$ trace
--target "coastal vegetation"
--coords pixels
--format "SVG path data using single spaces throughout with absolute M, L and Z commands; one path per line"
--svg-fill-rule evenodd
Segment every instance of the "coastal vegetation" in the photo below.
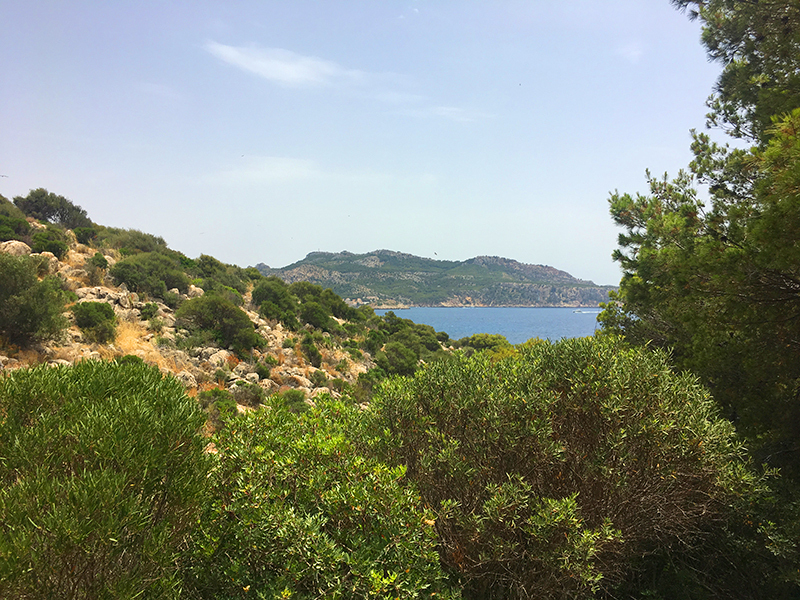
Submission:
M 581 599 L 791 599 L 800 597 L 800 403 L 798 215 L 800 103 L 800 10 L 793 2 L 674 1 L 703 22 L 705 47 L 726 66 L 710 103 L 709 121 L 738 138 L 735 149 L 694 134 L 694 161 L 673 179 L 649 177 L 649 195 L 612 194 L 611 216 L 623 229 L 616 257 L 625 273 L 600 317 L 604 330 L 591 338 L 513 345 L 500 335 L 478 334 L 456 341 L 426 325 L 345 302 L 336 289 L 296 275 L 327 271 L 346 281 L 381 281 L 378 298 L 407 299 L 407 289 L 421 290 L 427 301 L 507 302 L 512 296 L 463 295 L 457 276 L 495 290 L 596 289 L 557 270 L 486 257 L 453 264 L 382 251 L 364 255 L 313 253 L 287 276 L 226 264 L 211 256 L 187 257 L 156 235 L 98 225 L 72 201 L 39 188 L 0 207 L 0 598 L 148 598 L 460 598 L 464 600 Z

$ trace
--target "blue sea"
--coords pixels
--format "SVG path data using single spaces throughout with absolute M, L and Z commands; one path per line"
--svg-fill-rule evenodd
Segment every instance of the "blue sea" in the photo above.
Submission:
M 596 321 L 600 308 L 537 308 L 503 307 L 494 308 L 478 307 L 415 307 L 413 308 L 392 311 L 399 317 L 432 326 L 438 331 L 444 331 L 453 339 L 458 339 L 478 333 L 502 334 L 514 345 L 536 337 L 553 341 L 565 338 L 591 336 L 599 326 Z M 383 315 L 388 310 L 375 310 L 376 314 Z

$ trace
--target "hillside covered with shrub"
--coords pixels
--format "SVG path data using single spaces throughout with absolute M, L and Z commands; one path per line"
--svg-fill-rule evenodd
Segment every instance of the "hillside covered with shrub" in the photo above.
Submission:
M 273 269 L 262 263 L 256 266 L 265 275 L 277 276 L 288 282 L 308 281 L 328 287 L 342 297 L 379 307 L 388 306 L 548 306 L 595 307 L 606 301 L 614 286 L 599 286 L 590 281 L 580 280 L 563 271 L 548 266 L 524 264 L 506 258 L 483 256 L 461 261 L 435 260 L 387 250 L 378 250 L 367 254 L 312 252 L 302 260 L 282 268 Z

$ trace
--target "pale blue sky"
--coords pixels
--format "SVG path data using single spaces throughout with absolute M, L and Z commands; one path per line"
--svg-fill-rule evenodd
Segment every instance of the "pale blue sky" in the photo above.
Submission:
M 620 273 L 610 257 L 618 233 L 607 213 L 609 191 L 645 191 L 644 170 L 675 173 L 689 161 L 690 128 L 703 128 L 706 101 L 718 73 L 699 44 L 699 28 L 664 0 L 459 1 L 231 0 L 0 0 L 0 175 L 0 194 L 10 198 L 40 186 L 68 197 L 100 224 L 138 229 L 163 236 L 172 247 L 194 258 L 202 252 L 234 264 L 284 266 L 315 250 L 363 252 L 383 248 L 451 261 L 490 254 L 556 267 L 597 283 L 617 284 Z

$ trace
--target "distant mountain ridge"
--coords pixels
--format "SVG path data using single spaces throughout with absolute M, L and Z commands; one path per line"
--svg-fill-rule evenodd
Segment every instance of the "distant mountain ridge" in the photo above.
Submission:
M 304 259 L 285 267 L 274 269 L 260 262 L 256 267 L 263 275 L 278 277 L 289 283 L 307 281 L 331 288 L 338 295 L 356 304 L 366 303 L 376 307 L 431 306 L 544 306 L 594 307 L 608 299 L 608 294 L 615 286 L 599 286 L 590 281 L 578 279 L 566 272 L 550 266 L 521 263 L 515 260 L 493 256 L 480 256 L 463 261 L 447 261 L 425 258 L 389 250 L 377 250 L 366 254 L 318 252 L 309 253 Z

